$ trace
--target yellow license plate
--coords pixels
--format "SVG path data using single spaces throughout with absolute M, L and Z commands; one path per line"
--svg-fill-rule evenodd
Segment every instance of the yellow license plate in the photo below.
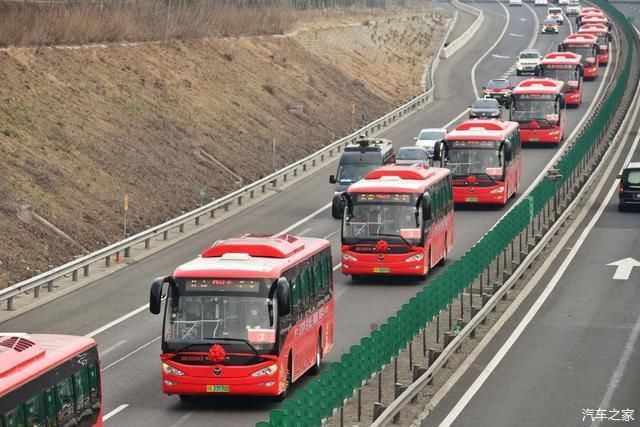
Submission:
M 539 140 L 539 138 L 530 138 L 530 141 L 533 142 L 538 142 Z
M 227 385 L 207 385 L 206 388 L 206 392 L 211 393 L 225 393 L 229 392 L 229 386 Z
M 473 197 L 469 197 L 464 200 L 467 202 L 478 202 L 478 198 Z
M 389 273 L 390 271 L 390 269 L 388 268 L 375 268 L 373 269 L 374 273 Z

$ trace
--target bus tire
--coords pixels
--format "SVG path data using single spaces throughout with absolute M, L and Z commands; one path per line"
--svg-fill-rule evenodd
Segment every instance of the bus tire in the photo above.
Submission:
M 331 214 L 334 219 L 340 219 L 341 217 L 335 204 L 332 204 Z
M 276 400 L 279 402 L 286 400 L 288 396 L 289 390 L 292 384 L 293 366 L 293 361 L 292 354 L 290 351 L 287 366 L 287 372 L 286 385 L 285 389 L 281 393 L 276 396 Z
M 321 369 L 322 351 L 322 336 L 319 332 L 318 336 L 315 362 L 313 366 L 311 367 L 309 372 L 313 376 L 315 376 L 319 374 Z
M 448 237 L 449 236 L 445 235 L 445 248 L 443 256 L 439 261 L 437 265 L 439 266 L 443 266 L 446 264 L 448 257 L 448 252 L 447 243 Z

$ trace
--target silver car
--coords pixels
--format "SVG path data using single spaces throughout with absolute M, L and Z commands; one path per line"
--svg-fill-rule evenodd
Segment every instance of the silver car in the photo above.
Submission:
M 446 128 L 427 128 L 421 130 L 417 137 L 415 137 L 415 145 L 419 147 L 423 147 L 427 150 L 429 157 L 433 157 L 434 147 L 436 143 L 443 141 L 447 132 Z
M 429 158 L 427 150 L 423 147 L 415 146 L 406 146 L 399 149 L 396 154 L 396 164 L 419 164 L 429 166 Z

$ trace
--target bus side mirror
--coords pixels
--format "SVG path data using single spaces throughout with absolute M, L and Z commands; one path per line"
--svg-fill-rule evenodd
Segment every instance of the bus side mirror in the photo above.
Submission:
M 290 312 L 290 286 L 288 280 L 284 277 L 280 277 L 277 282 L 277 288 L 276 290 L 277 294 L 278 312 L 280 315 L 288 315 Z
M 512 159 L 512 144 L 510 140 L 506 139 L 504 142 L 503 150 L 505 163 L 506 162 L 510 162 Z
M 563 44 L 561 43 L 559 44 L 558 45 L 557 51 L 559 52 L 563 52 L 564 50 Z
M 423 221 L 428 221 L 432 219 L 431 210 L 432 205 L 431 202 L 431 198 L 429 194 L 425 193 L 422 198 L 421 202 L 422 210 L 422 217 Z
M 341 198 L 344 203 L 345 209 L 346 209 L 348 218 L 352 218 L 353 216 L 353 204 L 351 196 L 348 192 L 344 192 L 341 197 Z
M 334 175 L 330 175 L 329 178 L 329 182 L 330 184 L 334 184 L 336 183 L 336 179 Z
M 156 315 L 160 313 L 161 307 L 163 285 L 166 283 L 172 283 L 174 279 L 170 276 L 163 276 L 155 279 L 152 283 L 150 290 L 149 309 L 151 313 Z
M 536 66 L 534 70 L 534 73 L 536 77 L 540 77 L 543 73 L 541 68 L 540 66 Z
M 560 94 L 559 97 L 559 105 L 561 109 L 564 109 L 566 105 L 565 103 L 565 99 L 564 94 Z

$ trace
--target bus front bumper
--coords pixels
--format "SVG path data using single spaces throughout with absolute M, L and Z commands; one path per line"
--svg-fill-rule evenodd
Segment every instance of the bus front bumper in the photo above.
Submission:
M 587 79 L 595 80 L 598 76 L 598 69 L 597 65 L 593 66 L 585 66 L 584 69 L 584 78 L 589 78 Z
M 561 142 L 562 136 L 559 130 L 555 129 L 546 129 L 542 130 L 530 129 L 524 129 L 520 128 L 520 138 L 522 143 L 549 143 L 558 144 Z
M 416 276 L 425 275 L 428 270 L 424 253 L 411 253 L 398 255 L 392 254 L 364 254 L 349 251 L 346 256 L 343 250 L 342 265 L 342 273 L 346 275 L 401 275 Z M 413 257 L 415 260 L 406 261 Z M 348 259 L 349 256 L 356 259 Z
M 453 185 L 453 199 L 455 204 L 494 204 L 503 205 L 507 203 L 505 185 L 489 187 L 465 186 L 463 187 Z
M 600 66 L 606 66 L 608 63 L 608 59 L 609 57 L 608 52 L 603 52 L 605 53 L 599 53 L 598 56 L 598 62 Z
M 170 395 L 174 394 L 195 395 L 254 395 L 275 396 L 280 393 L 278 373 L 269 376 L 232 378 L 198 377 L 169 375 L 162 373 L 162 387 L 164 393 Z
M 581 101 L 581 95 L 578 91 L 574 93 L 567 93 L 565 94 L 565 98 L 566 104 L 572 106 L 576 106 L 580 105 Z

